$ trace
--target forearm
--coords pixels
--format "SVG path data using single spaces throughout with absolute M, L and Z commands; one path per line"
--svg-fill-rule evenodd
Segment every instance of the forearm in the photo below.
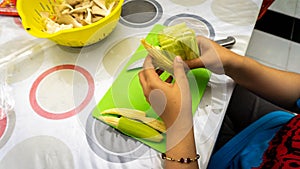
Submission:
M 300 75 L 295 73 L 288 72 L 275 69 L 265 66 L 250 58 L 243 56 L 236 55 L 230 66 L 225 69 L 225 73 L 232 78 L 235 82 L 261 96 L 270 101 L 286 108 L 293 109 L 297 99 L 300 98 Z

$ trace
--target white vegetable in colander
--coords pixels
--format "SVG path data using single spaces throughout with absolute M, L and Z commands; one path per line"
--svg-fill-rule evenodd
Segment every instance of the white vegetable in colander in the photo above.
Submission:
M 110 14 L 111 12 L 117 4 L 117 0 L 106 0 L 108 1 L 102 0 L 65 0 L 60 4 L 54 5 L 54 14 L 50 14 L 49 12 L 40 12 L 42 19 L 44 23 L 45 29 L 44 31 L 48 33 L 54 33 L 66 29 L 76 28 L 91 24 L 100 20 Z
M 67 3 L 71 5 L 75 5 L 83 2 L 85 0 L 66 0 Z
M 46 27 L 48 33 L 53 33 L 57 32 L 61 30 L 69 29 L 73 28 L 73 25 L 71 24 L 66 25 L 64 24 L 58 24 L 51 20 L 52 19 L 47 18 L 47 22 Z

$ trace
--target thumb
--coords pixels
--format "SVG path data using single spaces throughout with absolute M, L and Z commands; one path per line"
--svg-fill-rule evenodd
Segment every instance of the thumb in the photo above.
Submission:
M 185 64 L 183 60 L 180 58 L 182 57 L 176 56 L 174 60 L 173 66 L 174 68 L 174 73 L 175 79 L 177 83 L 181 88 L 186 88 L 187 85 L 188 87 L 188 82 L 187 80 L 185 68 Z M 184 90 L 186 89 L 182 89 Z

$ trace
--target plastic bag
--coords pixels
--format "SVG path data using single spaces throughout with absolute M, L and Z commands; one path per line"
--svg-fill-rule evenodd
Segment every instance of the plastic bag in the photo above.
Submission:
M 11 95 L 11 89 L 6 82 L 7 74 L 5 69 L 1 69 L 0 67 L 1 71 L 0 69 L 0 120 L 5 118 L 6 117 L 8 112 L 13 109 L 14 105 L 14 101 Z

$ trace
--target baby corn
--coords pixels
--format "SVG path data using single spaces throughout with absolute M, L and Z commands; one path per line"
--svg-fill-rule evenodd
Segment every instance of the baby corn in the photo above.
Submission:
M 152 56 L 154 65 L 172 74 L 173 72 L 173 61 L 176 56 L 180 56 L 183 60 L 187 60 L 194 59 L 199 57 L 199 49 L 197 44 L 195 32 L 191 29 L 187 27 L 185 23 L 181 23 L 176 25 L 167 27 L 162 30 L 157 36 L 158 38 L 159 46 L 153 46 L 145 41 L 145 39 L 141 39 L 141 43 L 149 53 Z
M 111 109 L 105 110 L 100 113 L 101 115 L 97 117 L 98 119 L 111 126 L 115 128 L 121 132 L 129 136 L 136 137 L 134 138 L 139 138 L 154 142 L 160 142 L 163 140 L 163 136 L 164 135 L 160 134 L 166 132 L 166 128 L 163 122 L 157 119 L 149 117 L 146 117 L 146 113 L 142 111 L 138 110 L 123 108 L 113 108 Z
M 141 42 L 142 44 L 149 53 L 152 56 L 153 60 L 155 66 L 163 69 L 167 71 L 168 72 L 173 72 L 173 62 L 163 54 L 159 47 L 155 47 L 146 42 L 145 39 L 142 39 Z

